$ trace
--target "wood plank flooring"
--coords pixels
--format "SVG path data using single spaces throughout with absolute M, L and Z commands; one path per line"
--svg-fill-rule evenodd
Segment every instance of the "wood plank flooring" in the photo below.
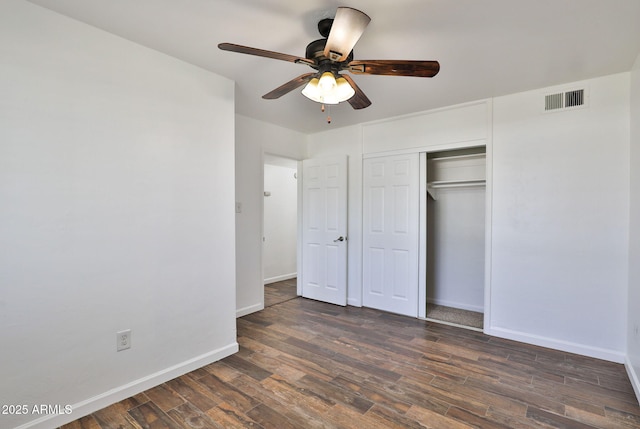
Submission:
M 482 333 L 363 308 L 340 307 L 296 297 L 237 320 L 240 350 L 237 354 L 182 376 L 69 424 L 64 429 L 107 429 L 275 428 L 279 429 L 298 428 L 435 428 L 439 429 L 476 428 L 640 428 L 640 407 L 622 365 L 486 336 Z
M 297 297 L 297 278 L 289 279 L 264 285 L 265 292 L 264 290 L 265 307 L 269 307 L 289 300 Z

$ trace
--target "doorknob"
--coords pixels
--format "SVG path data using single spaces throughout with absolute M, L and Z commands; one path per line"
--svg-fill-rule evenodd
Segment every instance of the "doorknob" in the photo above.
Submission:
M 336 242 L 341 242 L 346 240 L 346 238 L 342 236 L 340 236 L 340 237 L 332 241 L 335 243 Z

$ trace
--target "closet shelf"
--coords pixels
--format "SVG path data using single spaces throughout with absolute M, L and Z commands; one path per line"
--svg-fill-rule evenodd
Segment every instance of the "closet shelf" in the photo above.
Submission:
M 430 158 L 427 160 L 432 161 L 447 161 L 451 160 L 474 159 L 485 159 L 486 157 L 486 153 L 482 152 L 482 153 L 467 154 L 461 155 L 456 155 L 442 156 Z
M 433 200 L 437 200 L 437 190 L 440 189 L 452 188 L 475 187 L 484 187 L 486 183 L 485 179 L 469 179 L 467 180 L 456 180 L 434 181 L 427 183 L 427 193 L 431 196 Z

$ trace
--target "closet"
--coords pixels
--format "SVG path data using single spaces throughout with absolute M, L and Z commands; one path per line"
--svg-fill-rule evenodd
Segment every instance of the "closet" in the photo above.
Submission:
M 486 155 L 484 147 L 462 149 L 428 153 L 427 158 L 426 251 L 426 318 L 481 329 L 484 309 L 485 229 L 485 204 Z

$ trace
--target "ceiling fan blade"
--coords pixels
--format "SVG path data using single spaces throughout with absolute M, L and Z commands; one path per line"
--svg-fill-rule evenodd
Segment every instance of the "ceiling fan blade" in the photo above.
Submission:
M 324 56 L 334 61 L 340 62 L 345 61 L 367 26 L 371 20 L 369 16 L 359 10 L 347 7 L 338 7 L 328 38 L 324 51 Z
M 349 75 L 343 74 L 341 76 L 345 78 L 349 84 L 354 89 L 355 93 L 353 97 L 348 100 L 349 104 L 355 109 L 362 109 L 367 107 L 371 105 L 372 103 L 364 93 L 357 85 L 353 79 Z
M 227 51 L 263 57 L 285 61 L 309 65 L 315 65 L 315 63 L 308 59 L 286 54 L 255 48 L 235 44 L 229 43 L 220 43 L 218 46 L 219 49 Z
M 266 94 L 261 97 L 264 99 L 276 99 L 309 82 L 317 73 L 308 73 L 297 77 Z
M 349 63 L 348 68 L 351 73 L 360 74 L 399 76 L 428 77 L 433 77 L 439 72 L 440 66 L 437 61 L 423 61 L 401 60 L 354 60 Z

